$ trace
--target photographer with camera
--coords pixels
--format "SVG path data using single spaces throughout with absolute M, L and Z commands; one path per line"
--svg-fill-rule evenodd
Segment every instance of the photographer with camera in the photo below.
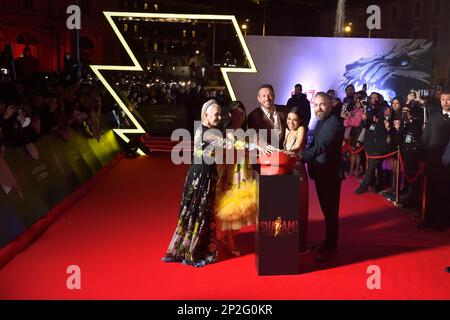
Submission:
M 33 144 L 33 140 L 38 137 L 33 134 L 33 129 L 30 125 L 31 121 L 30 117 L 28 116 L 27 107 L 23 106 L 10 105 L 6 109 L 3 115 L 3 119 L 2 130 L 4 137 L 5 141 L 13 146 L 25 146 L 26 149 L 31 157 L 36 160 L 39 158 L 38 152 Z
M 363 143 L 366 151 L 369 156 L 380 156 L 385 154 L 388 148 L 387 141 L 387 132 L 385 122 L 384 123 L 385 110 L 382 96 L 378 92 L 373 92 L 370 96 L 370 104 L 366 110 L 366 115 L 362 118 L 366 120 L 366 126 Z M 370 158 L 368 160 L 368 167 L 364 177 L 359 187 L 355 190 L 355 194 L 362 194 L 368 192 L 368 188 L 372 183 L 374 176 L 376 181 L 374 187 L 374 192 L 377 192 L 381 186 L 381 169 L 382 159 Z
M 353 110 L 354 105 L 355 101 L 355 89 L 354 85 L 350 84 L 351 85 L 346 86 L 345 90 L 346 96 L 343 100 L 343 104 L 346 105 L 346 110 L 349 111 Z
M 389 152 L 393 152 L 398 150 L 398 148 L 401 144 L 402 136 L 402 108 L 405 104 L 403 99 L 398 96 L 391 100 L 391 107 L 385 108 L 385 126 L 388 133 L 388 145 Z M 397 178 L 396 174 L 398 162 L 397 156 L 393 156 L 389 159 L 390 165 L 392 170 L 390 175 L 391 183 L 389 191 L 385 192 L 384 197 L 388 200 L 393 202 L 396 197 L 396 188 Z
M 387 140 L 389 153 L 397 151 L 401 144 L 403 131 L 402 124 L 402 119 L 401 114 L 396 113 L 395 114 L 393 110 L 389 115 L 385 117 L 385 127 L 388 133 Z M 396 199 L 397 181 L 397 175 L 396 175 L 398 163 L 398 159 L 397 155 L 389 157 L 389 161 L 391 169 L 390 179 L 391 179 L 390 189 L 382 195 L 389 201 L 393 201 Z
M 405 173 L 407 177 L 411 178 L 415 177 L 419 170 L 420 159 L 419 154 L 420 141 L 422 133 L 422 123 L 413 117 L 408 107 L 402 107 L 402 118 L 403 128 L 402 139 L 400 147 L 401 155 L 403 160 Z M 420 179 L 417 179 L 411 183 L 405 178 L 403 190 L 406 190 L 406 195 L 400 198 L 404 208 L 413 208 L 419 211 L 419 199 Z
M 411 90 L 407 97 L 406 106 L 408 108 L 411 115 L 413 119 L 420 122 L 421 123 L 421 127 L 424 128 L 425 112 L 425 102 L 420 96 L 418 92 L 416 91 Z
M 364 109 L 361 102 L 361 99 L 358 95 L 355 99 L 355 108 L 350 112 L 343 110 L 341 116 L 344 120 L 343 124 L 345 128 L 345 138 L 349 144 L 350 148 L 354 151 L 357 149 L 358 139 L 364 126 L 363 117 L 364 113 Z M 361 170 L 361 155 L 359 154 L 350 153 L 350 162 L 349 175 L 358 177 L 362 174 Z
M 427 116 L 428 119 L 433 113 L 439 113 L 441 110 L 441 104 L 440 100 L 442 93 L 442 88 L 439 84 L 430 89 L 428 100 L 426 104 Z

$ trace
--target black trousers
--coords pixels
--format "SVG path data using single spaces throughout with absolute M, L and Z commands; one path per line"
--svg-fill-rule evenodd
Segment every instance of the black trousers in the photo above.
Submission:
M 325 219 L 325 224 L 326 236 L 325 241 L 323 244 L 326 249 L 332 251 L 336 251 L 337 247 L 339 232 L 339 208 L 340 202 L 341 178 L 337 176 L 333 177 L 323 175 L 319 175 L 315 180 L 315 185 L 321 209 Z
M 419 170 L 419 159 L 417 151 L 406 151 L 402 153 L 404 161 L 405 171 L 409 178 L 413 178 L 417 174 Z M 407 199 L 410 204 L 414 206 L 418 206 L 419 200 L 419 193 L 421 177 L 420 176 L 417 180 L 410 184 L 405 177 L 405 187 L 407 191 Z
M 448 177 L 438 172 L 436 173 L 428 173 L 426 176 L 426 211 L 424 219 L 425 223 L 435 226 L 441 226 L 448 225 L 449 221 L 450 209 L 450 202 L 448 192 Z
M 379 183 L 380 184 L 378 180 L 380 179 L 379 174 L 380 176 L 381 172 L 382 159 L 374 159 L 370 158 L 368 159 L 367 160 L 367 169 L 365 173 L 364 177 L 361 183 L 362 187 L 367 187 L 371 184 L 373 179 L 375 176 L 376 169 L 378 169 L 378 171 L 377 176 L 378 174 L 376 185 L 379 186 Z

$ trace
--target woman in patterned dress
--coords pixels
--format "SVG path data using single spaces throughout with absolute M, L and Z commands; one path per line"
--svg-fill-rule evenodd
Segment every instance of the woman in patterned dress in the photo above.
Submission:
M 211 139 L 205 136 L 206 130 L 209 135 L 211 129 L 216 128 L 220 125 L 221 117 L 221 108 L 215 100 L 209 100 L 203 105 L 201 113 L 202 122 L 202 126 L 196 130 L 194 141 L 194 150 L 193 161 L 189 168 L 187 176 L 184 184 L 184 189 L 179 210 L 179 216 L 177 225 L 165 256 L 163 260 L 167 262 L 180 262 L 197 267 L 201 267 L 217 261 L 218 253 L 214 208 L 217 180 L 217 171 L 214 159 L 214 152 L 210 143 Z

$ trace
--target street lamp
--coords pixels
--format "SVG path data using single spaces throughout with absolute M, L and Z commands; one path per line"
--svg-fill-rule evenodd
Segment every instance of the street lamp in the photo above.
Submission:
M 247 26 L 244 22 L 244 25 L 243 23 L 241 27 L 244 32 L 245 37 L 247 34 Z
M 347 33 L 347 36 L 351 36 L 350 35 L 352 31 L 352 23 L 350 23 L 344 27 L 344 31 L 346 35 Z
M 244 32 L 245 37 L 247 35 L 247 31 L 249 27 L 248 22 L 249 24 L 249 19 L 246 19 L 244 23 L 241 26 L 241 28 Z

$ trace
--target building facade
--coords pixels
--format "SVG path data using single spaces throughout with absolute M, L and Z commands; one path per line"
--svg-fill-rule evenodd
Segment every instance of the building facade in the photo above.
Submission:
M 116 39 L 101 11 L 118 9 L 118 0 L 112 0 L 20 0 L 14 1 L 0 0 L 0 51 L 4 49 L 7 45 L 11 46 L 14 59 L 18 59 L 23 53 L 24 49 L 28 46 L 32 55 L 38 62 L 38 71 L 54 72 L 64 69 L 64 57 L 67 53 L 74 57 L 75 39 L 75 31 L 66 28 L 66 22 L 70 14 L 66 13 L 68 6 L 78 4 L 81 10 L 80 49 L 81 55 L 84 59 L 92 63 L 117 62 L 118 53 L 110 50 L 119 50 Z

